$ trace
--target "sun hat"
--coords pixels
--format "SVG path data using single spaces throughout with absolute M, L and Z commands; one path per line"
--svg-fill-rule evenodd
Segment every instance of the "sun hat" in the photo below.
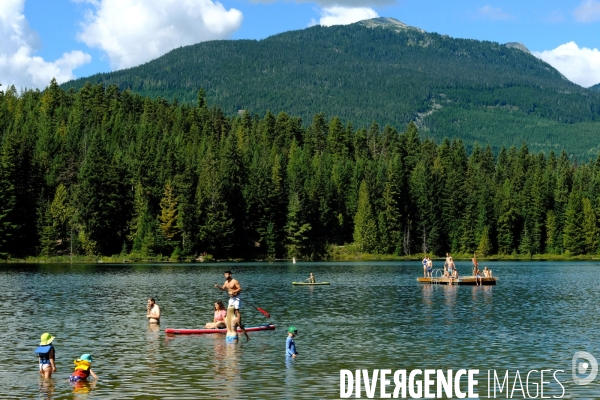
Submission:
M 82 360 L 90 362 L 90 363 L 93 362 L 92 357 L 90 354 L 83 354 L 80 358 L 80 360 Z
M 297 333 L 297 328 L 294 326 L 290 326 L 288 330 L 289 333 L 295 333 L 293 334 Z
M 49 334 L 50 333 L 45 333 L 41 335 L 40 347 L 41 346 L 47 345 L 51 344 L 55 337 Z

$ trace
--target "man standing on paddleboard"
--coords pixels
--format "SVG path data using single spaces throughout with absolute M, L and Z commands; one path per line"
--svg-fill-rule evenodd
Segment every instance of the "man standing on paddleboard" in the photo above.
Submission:
M 241 286 L 238 281 L 232 278 L 232 271 L 225 271 L 224 275 L 225 277 L 225 283 L 221 286 L 215 283 L 215 287 L 223 291 L 228 291 L 230 297 L 228 305 L 229 307 L 233 306 L 235 310 L 235 314 L 237 318 L 237 324 L 245 335 L 248 342 L 249 339 L 249 336 L 248 336 L 242 323 L 242 319 L 240 311 L 241 305 L 241 298 L 240 294 L 242 290 Z

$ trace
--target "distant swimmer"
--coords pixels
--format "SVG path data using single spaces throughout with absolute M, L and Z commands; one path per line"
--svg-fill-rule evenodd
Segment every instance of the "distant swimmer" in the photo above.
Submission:
M 242 318 L 240 310 L 241 306 L 241 294 L 242 288 L 238 281 L 232 278 L 232 271 L 225 271 L 224 273 L 225 279 L 225 283 L 221 286 L 215 283 L 215 287 L 223 291 L 227 291 L 230 297 L 228 305 L 229 307 L 233 306 L 234 307 L 238 325 L 246 337 L 248 342 L 249 338 L 242 323 Z
M 151 297 L 147 299 L 147 315 L 148 321 L 149 323 L 158 324 L 160 323 L 160 307 L 155 303 L 155 299 Z
M 48 333 L 44 333 L 41 337 L 40 345 L 35 350 L 39 358 L 39 369 L 40 375 L 47 379 L 51 377 L 53 372 L 57 372 L 55 361 L 55 350 L 52 344 L 55 337 Z
M 225 320 L 226 314 L 227 316 L 227 311 L 222 301 L 218 300 L 214 305 L 215 308 L 213 322 L 205 324 L 205 328 L 214 329 L 222 329 L 226 327 Z
M 310 273 L 309 277 L 305 280 L 309 283 L 316 283 L 316 279 L 313 273 L 314 272 L 310 272 Z

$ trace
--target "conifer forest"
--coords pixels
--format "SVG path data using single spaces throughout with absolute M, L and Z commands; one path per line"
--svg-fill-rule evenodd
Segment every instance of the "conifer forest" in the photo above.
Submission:
M 194 104 L 148 98 L 114 86 L 86 84 L 76 91 L 61 89 L 54 80 L 45 91 L 30 90 L 19 93 L 12 87 L 0 91 L 0 257 L 5 258 L 66 255 L 124 255 L 146 257 L 192 258 L 206 253 L 216 258 L 266 259 L 284 258 L 315 259 L 326 258 L 331 245 L 352 244 L 365 253 L 407 255 L 426 252 L 441 255 L 447 252 L 487 256 L 497 254 L 595 254 L 599 252 L 600 183 L 600 160 L 582 163 L 568 157 L 566 153 L 533 153 L 526 144 L 494 151 L 485 144 L 466 147 L 460 139 L 446 139 L 438 143 L 421 135 L 413 122 L 403 127 L 381 126 L 374 122 L 365 127 L 354 126 L 339 118 L 318 113 L 309 122 L 283 112 L 252 115 L 244 111 L 232 117 L 207 102 L 201 89 Z

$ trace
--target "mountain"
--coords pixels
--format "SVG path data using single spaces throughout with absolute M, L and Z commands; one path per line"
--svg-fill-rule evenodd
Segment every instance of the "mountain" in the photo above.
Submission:
M 589 89 L 591 90 L 600 91 L 600 83 L 598 84 L 597 84 L 593 86 L 592 85 Z
M 526 47 L 518 43 L 501 44 L 493 42 L 454 38 L 421 30 L 390 18 L 377 18 L 343 26 L 315 27 L 282 33 L 262 40 L 226 40 L 205 42 L 176 49 L 157 59 L 134 68 L 91 76 L 62 84 L 64 88 L 79 88 L 87 82 L 119 86 L 151 97 L 176 98 L 181 102 L 195 102 L 199 88 L 204 88 L 209 103 L 220 107 L 229 115 L 243 109 L 262 115 L 268 110 L 299 116 L 308 124 L 316 113 L 323 112 L 329 117 L 337 116 L 356 126 L 368 126 L 375 120 L 381 126 L 389 124 L 402 129 L 410 121 L 415 121 L 424 135 L 440 140 L 444 137 L 460 137 L 469 145 L 475 142 L 491 144 L 496 150 L 503 146 L 519 145 L 525 140 L 533 151 L 566 149 L 569 154 L 581 157 L 595 157 L 599 150 L 600 93 L 583 88 L 569 81 L 551 66 L 530 54 Z

